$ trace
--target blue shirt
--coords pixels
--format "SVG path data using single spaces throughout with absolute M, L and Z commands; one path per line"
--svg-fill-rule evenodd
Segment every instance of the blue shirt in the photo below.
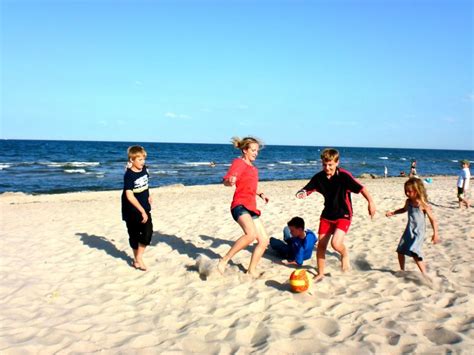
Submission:
M 289 254 L 288 261 L 295 261 L 298 265 L 302 265 L 304 260 L 310 259 L 315 245 L 318 239 L 314 233 L 310 230 L 306 230 L 306 237 L 303 239 L 296 237 L 291 237 L 287 242 L 289 246 Z

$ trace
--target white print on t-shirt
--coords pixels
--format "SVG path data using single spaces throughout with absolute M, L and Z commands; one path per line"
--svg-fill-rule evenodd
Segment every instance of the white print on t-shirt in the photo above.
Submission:
M 133 192 L 135 193 L 139 193 L 144 191 L 148 189 L 148 176 L 146 175 L 144 175 L 134 181 L 134 185 Z
M 457 183 L 457 187 L 462 188 L 464 183 L 464 185 L 465 190 L 468 190 L 469 186 L 470 178 L 471 176 L 469 168 L 465 167 L 467 168 L 463 168 L 459 174 Z

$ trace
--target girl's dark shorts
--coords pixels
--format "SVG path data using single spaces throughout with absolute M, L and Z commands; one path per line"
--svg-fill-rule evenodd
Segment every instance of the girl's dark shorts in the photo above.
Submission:
M 152 237 L 153 232 L 153 228 L 151 215 L 148 211 L 148 219 L 146 223 L 141 223 L 140 221 L 130 220 L 126 221 L 126 224 L 129 236 L 129 244 L 132 249 L 138 249 L 139 243 L 146 246 L 150 245 Z
M 259 217 L 260 216 L 256 213 L 247 209 L 247 208 L 242 205 L 237 205 L 237 206 L 231 209 L 231 213 L 234 220 L 237 222 L 240 216 L 241 216 L 244 214 L 249 214 L 252 218 L 253 219 L 258 219 Z

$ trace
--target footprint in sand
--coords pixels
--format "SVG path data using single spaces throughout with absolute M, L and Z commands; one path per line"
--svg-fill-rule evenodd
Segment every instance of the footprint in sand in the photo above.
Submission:
M 437 345 L 450 344 L 454 344 L 458 343 L 462 341 L 462 339 L 459 335 L 454 332 L 449 330 L 442 327 L 432 329 L 425 329 L 424 334 L 429 340 Z

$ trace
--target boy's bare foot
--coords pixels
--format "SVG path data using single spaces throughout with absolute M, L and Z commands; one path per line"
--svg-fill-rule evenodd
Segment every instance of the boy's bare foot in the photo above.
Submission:
M 146 266 L 143 262 L 144 261 L 139 262 L 141 261 L 136 260 L 134 262 L 133 260 L 132 266 L 136 269 L 143 271 L 147 271 L 147 267 Z
M 227 267 L 227 263 L 222 259 L 220 259 L 217 265 L 217 270 L 218 270 L 220 274 L 224 275 L 226 267 Z
M 346 272 L 351 270 L 351 268 L 349 260 L 349 256 L 341 256 L 341 268 L 343 272 Z

